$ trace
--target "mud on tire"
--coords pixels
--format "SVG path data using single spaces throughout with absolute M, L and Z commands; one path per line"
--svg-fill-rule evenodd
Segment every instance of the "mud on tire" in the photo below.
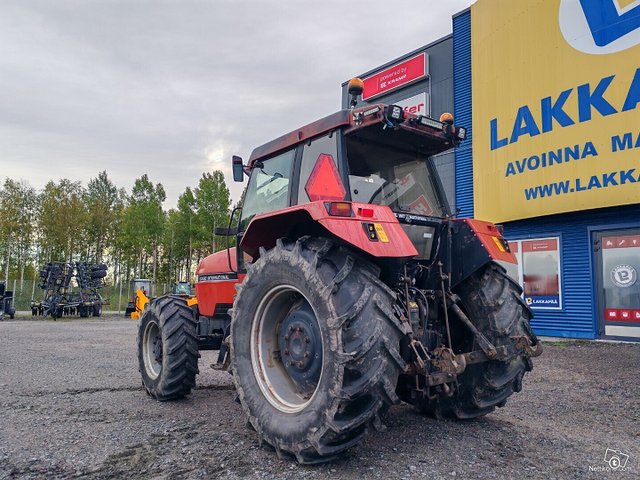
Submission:
M 380 413 L 390 405 L 399 402 L 395 389 L 399 372 L 405 365 L 398 352 L 402 327 L 391 311 L 395 294 L 378 279 L 378 268 L 328 240 L 306 237 L 294 242 L 281 239 L 269 252 L 262 249 L 260 258 L 249 267 L 246 279 L 239 287 L 232 314 L 231 331 L 231 358 L 234 381 L 242 407 L 261 439 L 274 447 L 279 455 L 291 454 L 301 463 L 317 463 L 330 460 L 361 441 L 371 425 L 378 425 Z M 266 304 L 277 301 L 274 292 L 281 292 L 288 287 L 292 295 L 303 297 L 313 311 L 321 337 L 313 352 L 321 351 L 321 372 L 312 395 L 280 405 L 273 395 L 265 390 L 265 376 L 286 371 L 283 351 L 272 351 L 266 346 L 261 350 L 257 348 L 257 328 Z M 286 324 L 292 314 L 285 303 L 282 324 Z M 268 352 L 268 362 L 266 367 L 256 359 Z M 279 328 L 276 321 L 269 330 L 275 331 Z M 283 395 L 291 395 L 285 384 Z
M 137 339 L 139 368 L 142 378 L 142 383 L 149 395 L 160 401 L 179 399 L 190 393 L 191 389 L 195 387 L 195 378 L 198 372 L 198 360 L 199 356 L 196 331 L 197 324 L 192 311 L 183 298 L 171 296 L 163 296 L 149 302 L 140 320 Z
M 511 337 L 524 335 L 532 337 L 535 343 L 536 339 L 529 325 L 533 315 L 520 296 L 522 292 L 521 287 L 508 277 L 504 269 L 496 264 L 490 263 L 462 283 L 456 290 L 461 299 L 463 309 L 473 324 L 497 347 L 514 343 Z M 502 359 L 469 365 L 458 379 L 459 388 L 452 398 L 442 398 L 435 401 L 423 401 L 415 406 L 420 410 L 437 417 L 444 416 L 460 419 L 469 419 L 485 415 L 506 404 L 507 399 L 514 393 L 521 391 L 523 377 L 533 366 L 530 357 L 521 354 Z M 455 353 L 462 351 L 480 350 L 467 335 L 453 340 Z M 454 327 L 457 332 L 469 332 L 461 324 Z

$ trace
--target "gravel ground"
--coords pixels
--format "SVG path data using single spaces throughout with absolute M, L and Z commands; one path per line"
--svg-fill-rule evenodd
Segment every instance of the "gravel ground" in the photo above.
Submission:
M 107 315 L 99 320 L 34 321 L 21 320 L 0 322 L 0 478 L 244 478 L 306 478 L 310 479 L 417 478 L 640 478 L 640 345 L 578 342 L 547 342 L 544 355 L 536 359 L 534 371 L 526 377 L 523 392 L 514 396 L 505 407 L 480 420 L 468 422 L 438 421 L 417 414 L 407 405 L 393 407 L 386 418 L 387 431 L 371 432 L 366 441 L 340 461 L 315 467 L 302 467 L 288 460 L 279 460 L 273 451 L 258 444 L 255 433 L 247 427 L 228 374 L 210 369 L 217 353 L 203 351 L 197 388 L 186 400 L 159 404 L 142 391 L 135 351 L 136 322 Z M 627 471 L 607 471 L 603 459 L 607 447 L 629 454 Z

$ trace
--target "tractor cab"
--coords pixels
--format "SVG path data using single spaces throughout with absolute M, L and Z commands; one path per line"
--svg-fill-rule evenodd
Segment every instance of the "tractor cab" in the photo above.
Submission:
M 408 258 L 428 260 L 435 251 L 436 230 L 450 214 L 446 197 L 431 157 L 452 148 L 466 138 L 466 129 L 454 125 L 451 114 L 444 114 L 439 120 L 407 113 L 397 105 L 376 104 L 348 110 L 342 110 L 280 137 L 255 149 L 246 165 L 238 155 L 232 158 L 233 179 L 240 182 L 249 177 L 242 207 L 233 210 L 228 228 L 216 228 L 216 234 L 236 238 L 236 246 L 210 255 L 198 265 L 196 289 L 200 311 L 212 316 L 220 310 L 219 297 L 232 297 L 235 290 L 223 280 L 243 280 L 247 264 L 259 259 L 261 248 L 272 248 L 279 237 L 296 238 L 305 235 L 320 235 L 339 239 L 395 268 Z M 230 309 L 231 301 L 224 303 Z
M 241 174 L 250 176 L 237 228 L 240 248 L 236 253 L 241 267 L 244 259 L 240 249 L 255 259 L 259 256 L 259 246 L 273 246 L 277 237 L 293 235 L 308 229 L 329 231 L 320 233 L 331 234 L 330 217 L 350 218 L 354 221 L 353 228 L 343 239 L 356 246 L 363 247 L 368 242 L 403 244 L 402 248 L 393 253 L 394 247 L 378 248 L 377 256 L 429 258 L 432 250 L 435 226 L 450 214 L 448 204 L 431 156 L 450 149 L 466 137 L 465 128 L 454 126 L 452 115 L 444 114 L 441 121 L 405 113 L 400 106 L 379 104 L 339 112 L 282 137 L 254 150 L 247 166 L 240 170 L 238 157 L 234 157 L 235 180 L 242 180 Z M 399 238 L 392 242 L 384 225 L 386 219 L 400 225 L 415 248 Z M 272 221 L 264 218 L 277 211 L 281 220 L 276 220 L 277 228 L 271 228 Z M 328 219 L 319 222 L 320 216 Z
M 187 282 L 175 282 L 173 286 L 172 293 L 175 295 L 186 296 L 190 296 L 192 287 L 191 283 Z

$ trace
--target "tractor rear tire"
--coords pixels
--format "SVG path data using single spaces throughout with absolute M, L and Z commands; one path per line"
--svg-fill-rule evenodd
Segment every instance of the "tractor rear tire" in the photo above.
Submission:
M 378 268 L 328 239 L 305 237 L 296 241 L 280 239 L 270 251 L 261 250 L 259 259 L 247 267 L 247 276 L 238 289 L 232 312 L 230 352 L 233 377 L 240 402 L 259 438 L 274 447 L 278 455 L 294 456 L 299 463 L 309 464 L 329 461 L 362 441 L 370 426 L 381 426 L 380 415 L 391 405 L 399 402 L 395 389 L 399 373 L 406 366 L 399 353 L 399 344 L 404 331 L 393 311 L 395 294 L 380 281 Z
M 139 370 L 142 377 L 142 383 L 149 395 L 160 401 L 179 399 L 190 393 L 195 386 L 195 379 L 198 372 L 198 362 L 199 354 L 196 330 L 197 324 L 192 311 L 183 298 L 171 296 L 163 296 L 149 302 L 141 317 L 137 336 Z
M 484 268 L 475 273 L 456 288 L 456 293 L 460 296 L 463 310 L 474 325 L 495 347 L 512 345 L 514 336 L 533 336 L 532 341 L 538 342 L 529 325 L 532 315 L 531 311 L 521 298 L 522 289 L 506 273 L 504 269 L 497 264 L 491 263 Z M 439 399 L 434 401 L 423 401 L 416 405 L 422 412 L 438 417 L 446 417 L 460 419 L 470 419 L 486 415 L 494 411 L 496 407 L 503 407 L 512 394 L 521 391 L 523 378 L 526 372 L 531 371 L 533 365 L 530 358 L 522 353 L 498 360 L 469 365 L 458 378 L 459 387 L 452 397 Z M 455 353 L 479 349 L 468 334 L 464 340 L 453 341 Z M 468 332 L 463 325 L 452 325 L 452 336 L 454 328 L 457 332 Z

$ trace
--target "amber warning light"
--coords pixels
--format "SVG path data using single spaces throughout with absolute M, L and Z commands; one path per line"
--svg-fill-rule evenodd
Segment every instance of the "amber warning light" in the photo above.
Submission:
M 352 217 L 353 213 L 350 202 L 326 202 L 325 206 L 329 215 L 333 216 Z
M 350 104 L 350 108 L 354 108 L 357 104 L 357 99 L 362 93 L 364 88 L 364 84 L 363 80 L 357 77 L 354 77 L 349 81 L 348 86 L 348 92 L 351 98 Z

